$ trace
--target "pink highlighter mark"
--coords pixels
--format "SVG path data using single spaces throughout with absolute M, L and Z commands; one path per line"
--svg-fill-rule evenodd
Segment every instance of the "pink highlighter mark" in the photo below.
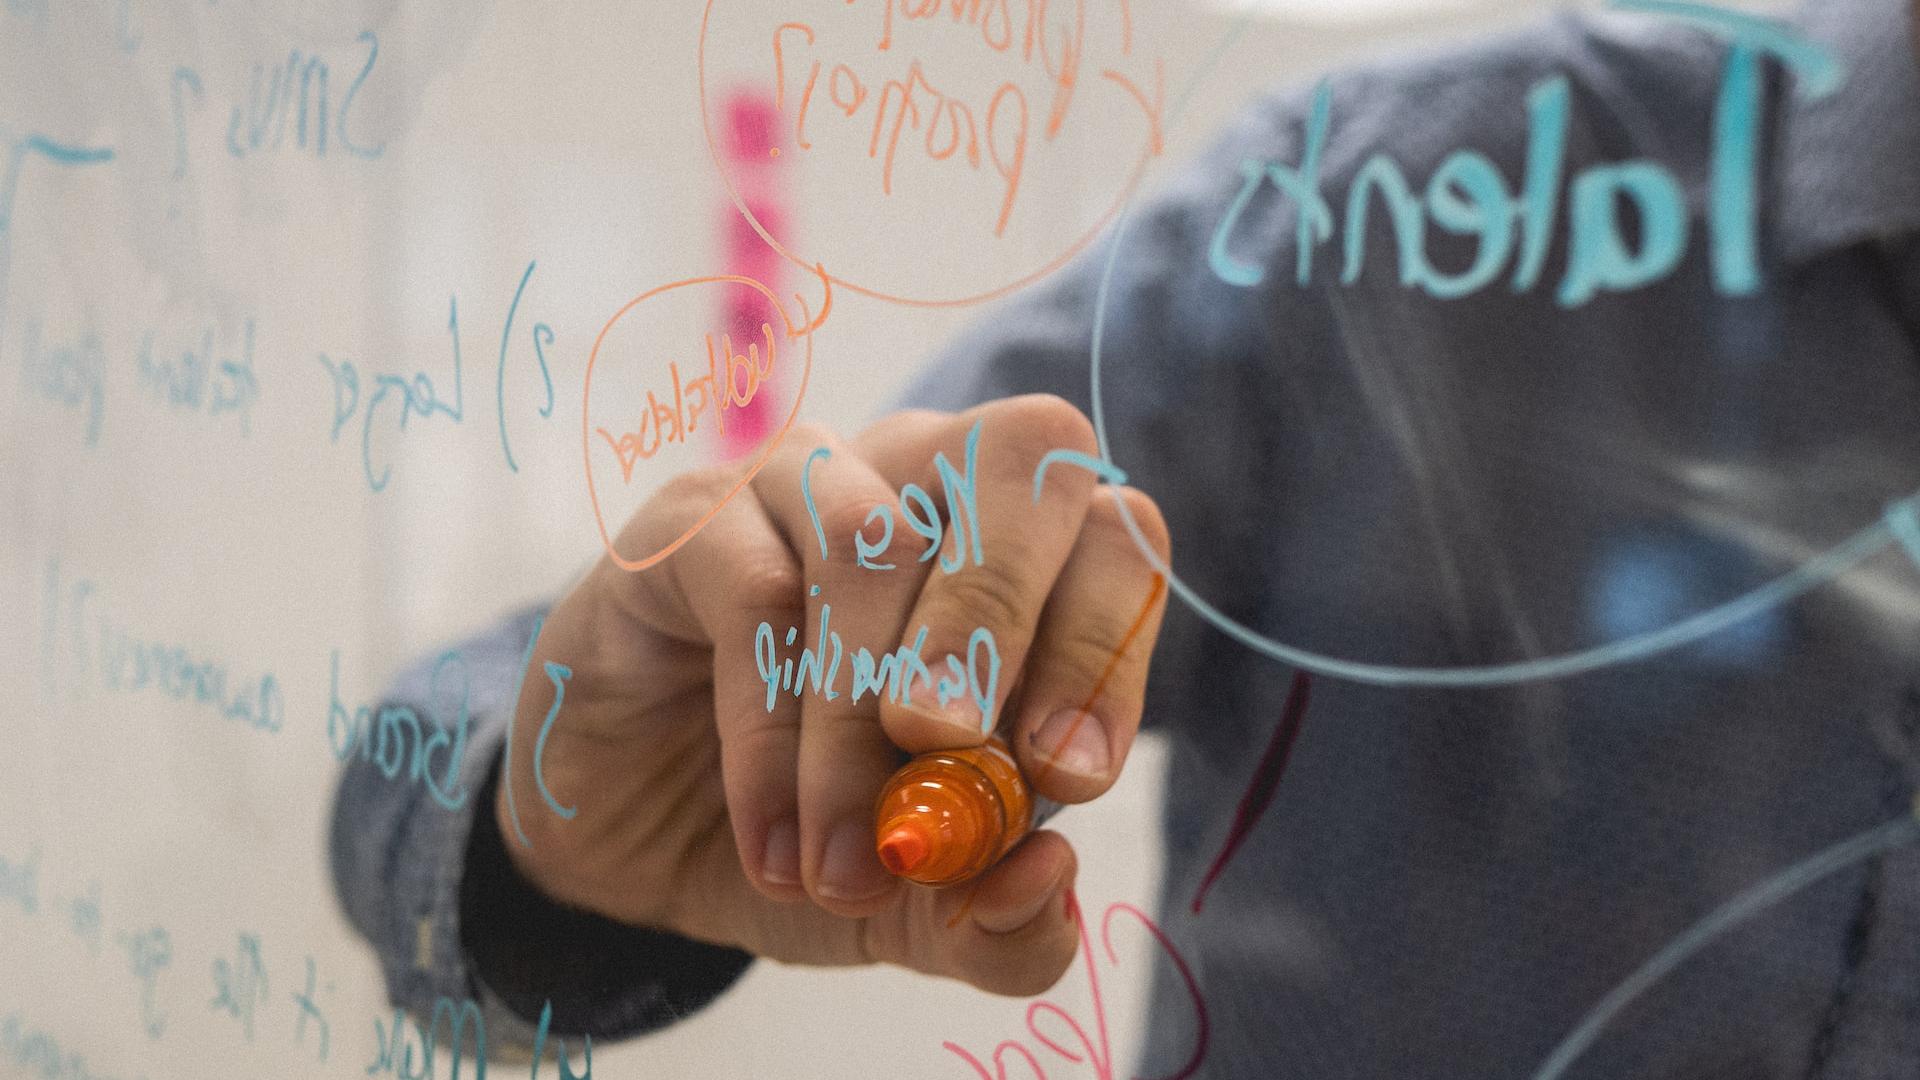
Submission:
M 744 203 L 777 242 L 787 239 L 789 214 L 782 182 L 779 115 L 769 94 L 757 88 L 737 87 L 728 95 L 724 108 L 724 152 L 731 161 Z M 724 273 L 754 279 L 764 284 L 773 295 L 783 295 L 781 277 L 785 260 L 757 234 L 729 200 L 721 200 Z M 776 392 L 759 395 L 732 418 L 722 436 L 721 459 L 732 459 L 757 447 L 782 418 L 779 385 L 789 381 L 776 371 L 769 380 Z M 780 316 L 759 296 L 732 289 L 720 317 L 723 331 L 735 342 L 758 340 L 762 323 L 781 325 Z
M 1308 705 L 1310 679 L 1305 671 L 1296 671 L 1283 707 L 1282 716 L 1256 768 L 1253 778 L 1239 803 L 1226 842 L 1205 876 L 1191 903 L 1192 914 L 1200 915 L 1205 896 L 1270 805 L 1288 763 Z

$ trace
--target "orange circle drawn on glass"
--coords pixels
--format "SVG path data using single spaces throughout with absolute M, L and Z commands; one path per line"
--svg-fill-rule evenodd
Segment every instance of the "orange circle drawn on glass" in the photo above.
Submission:
M 909 297 L 835 275 L 830 278 L 832 285 L 882 301 L 913 307 L 938 308 L 967 306 L 998 299 L 1034 283 L 1062 268 L 1092 242 L 1126 205 L 1156 151 L 1151 134 L 1143 141 L 1141 153 L 1114 199 L 1096 220 L 1065 249 L 1041 266 L 1008 283 L 975 294 L 958 297 Z M 697 68 L 702 130 L 707 146 L 733 205 L 756 234 L 778 254 L 809 272 L 818 266 L 776 239 L 746 204 L 714 136 L 708 104 L 706 53 L 709 20 L 717 0 L 707 0 L 701 21 L 698 43 Z
M 810 378 L 813 351 L 812 334 L 824 320 L 828 307 L 823 305 L 821 316 L 797 331 L 770 289 L 755 279 L 737 275 L 711 275 L 669 283 L 647 291 L 621 307 L 600 330 L 590 353 L 584 377 L 582 418 L 583 466 L 591 506 L 603 545 L 610 559 L 624 570 L 643 571 L 661 562 L 688 542 L 755 478 L 784 440 L 797 418 Z M 622 555 L 616 548 L 605 519 L 593 477 L 593 451 L 590 407 L 593 375 L 601 348 L 608 334 L 620 320 L 647 300 L 675 290 L 698 285 L 732 285 L 749 287 L 761 294 L 781 315 L 787 340 L 805 338 L 802 373 L 790 410 L 778 430 L 769 437 L 758 458 L 719 501 L 669 544 L 643 558 L 633 559 Z

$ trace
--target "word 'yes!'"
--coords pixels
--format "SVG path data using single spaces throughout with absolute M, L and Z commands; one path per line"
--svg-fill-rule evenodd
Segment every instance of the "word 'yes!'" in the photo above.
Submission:
M 854 702 L 869 693 L 910 706 L 915 681 L 931 685 L 942 708 L 964 693 L 978 706 L 983 731 L 993 730 L 1001 659 L 992 631 L 977 626 L 969 637 L 965 658 L 950 653 L 945 659 L 947 674 L 937 679 L 921 655 L 930 629 L 923 624 L 913 641 L 877 657 L 865 646 L 852 653 L 851 689 Z M 830 702 L 840 695 L 835 685 L 845 649 L 840 635 L 831 629 L 831 604 L 823 603 L 814 645 L 802 647 L 798 660 L 780 658 L 772 625 L 762 620 L 754 634 L 757 668 L 767 688 L 766 708 L 771 713 L 781 691 L 789 690 L 797 697 L 809 687 Z M 980 422 L 976 421 L 965 440 L 964 471 L 956 470 L 943 452 L 935 453 L 934 464 L 944 491 L 955 540 L 953 555 L 941 554 L 942 572 L 955 573 L 967 564 L 982 565 L 985 557 L 977 518 L 977 465 Z M 926 562 L 942 549 L 945 527 L 930 495 L 920 485 L 909 483 L 900 490 L 900 514 L 914 532 L 929 541 L 917 561 Z M 865 570 L 893 570 L 895 564 L 872 561 L 891 545 L 894 528 L 894 509 L 885 503 L 874 506 L 863 524 L 881 523 L 883 527 L 877 542 L 855 533 L 856 564 Z M 832 455 L 824 446 L 810 454 L 802 473 L 802 494 L 824 558 L 829 557 L 826 538 L 810 486 L 813 464 Z M 795 645 L 800 628 L 788 627 L 785 645 Z

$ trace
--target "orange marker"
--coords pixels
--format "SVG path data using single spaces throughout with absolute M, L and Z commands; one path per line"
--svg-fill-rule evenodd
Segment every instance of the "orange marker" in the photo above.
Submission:
M 1008 853 L 1033 828 L 1036 801 L 1003 740 L 997 734 L 981 747 L 930 752 L 914 758 L 889 778 L 876 803 L 876 850 L 883 865 L 894 874 L 925 885 L 944 886 L 960 883 L 982 872 Z
M 876 849 L 880 861 L 892 874 L 923 884 L 942 887 L 966 881 L 996 863 L 1035 827 L 1061 808 L 1059 804 L 1033 794 L 1003 739 L 996 733 L 981 747 L 923 753 L 899 769 L 884 786 L 875 806 Z M 1165 589 L 1165 578 L 1157 572 L 1144 604 L 1090 692 L 1064 742 L 1070 741 L 1079 724 L 1091 721 L 1092 710 L 1125 651 L 1148 620 Z M 1041 781 L 1047 777 L 1050 763 L 1040 770 Z M 952 927 L 967 909 L 963 906 Z

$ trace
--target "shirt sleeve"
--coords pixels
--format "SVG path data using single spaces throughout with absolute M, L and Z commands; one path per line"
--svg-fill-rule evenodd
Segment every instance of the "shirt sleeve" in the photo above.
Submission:
M 523 878 L 508 857 L 491 808 L 523 654 L 540 612 L 530 609 L 404 673 L 380 705 L 357 716 L 335 709 L 336 752 L 347 756 L 336 794 L 330 846 L 335 888 L 351 923 L 375 948 L 391 1002 L 418 1017 L 432 1017 L 439 1002 L 477 1005 L 490 1048 L 531 1046 L 544 1011 L 550 1035 L 622 1038 L 648 1032 L 699 1010 L 734 983 L 752 962 L 748 953 L 618 922 L 555 902 Z M 432 739 L 436 731 L 447 735 L 438 752 L 425 755 L 423 775 L 412 775 L 413 725 Z

